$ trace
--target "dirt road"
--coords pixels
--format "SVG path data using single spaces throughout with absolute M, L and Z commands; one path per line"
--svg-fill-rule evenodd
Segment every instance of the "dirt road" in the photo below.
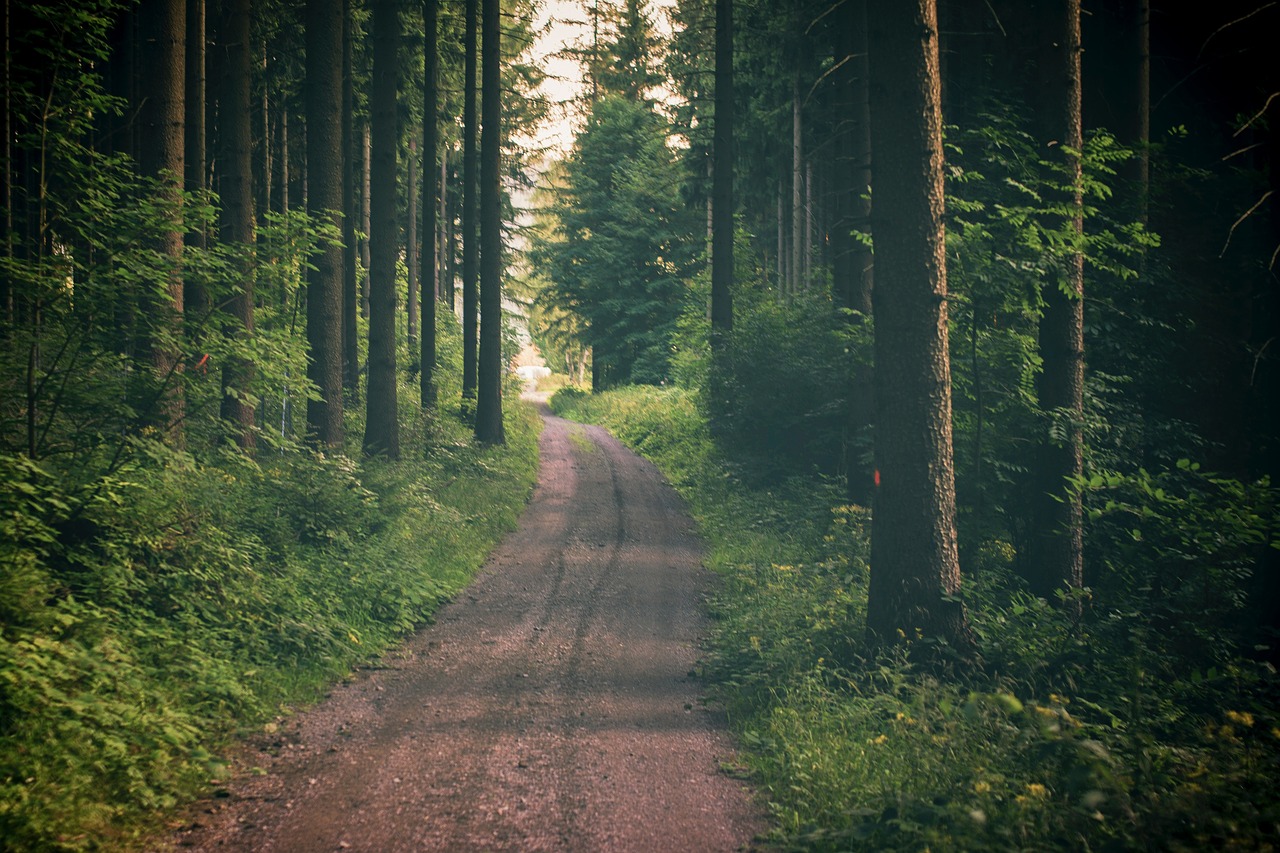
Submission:
M 518 529 L 494 554 L 474 585 L 440 613 L 436 623 L 323 703 L 256 744 L 265 775 L 244 777 L 199 811 L 174 844 L 204 850 L 301 851 L 724 851 L 744 847 L 764 826 L 746 788 L 718 770 L 734 750 L 719 718 L 700 704 L 701 685 L 689 677 L 703 625 L 700 600 L 709 579 L 699 564 L 698 543 L 680 501 L 652 466 L 630 453 L 604 431 L 549 417 L 542 441 L 542 468 L 535 494 Z

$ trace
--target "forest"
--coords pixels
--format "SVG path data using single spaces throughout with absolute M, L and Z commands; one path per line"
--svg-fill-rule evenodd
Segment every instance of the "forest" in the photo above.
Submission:
M 1278 3 L 1234 0 L 1203 7 L 1153 0 L 606 0 L 544 7 L 535 0 L 5 0 L 0 272 L 0 848 L 19 850 L 136 849 L 172 823 L 174 811 L 234 772 L 225 756 L 239 735 L 272 727 L 422 625 L 466 584 L 519 514 L 537 478 L 539 417 L 517 398 L 514 358 L 532 341 L 554 373 L 541 383 L 558 415 L 603 424 L 656 463 L 689 504 L 720 582 L 699 670 L 742 750 L 725 769 L 758 790 L 771 824 L 760 844 L 781 849 L 1272 850 L 1280 841 L 1280 636 L 1280 429 L 1280 173 Z M 581 71 L 568 100 L 552 98 L 542 40 L 560 15 L 577 34 L 555 52 Z M 554 123 L 571 128 L 567 148 L 536 141 Z

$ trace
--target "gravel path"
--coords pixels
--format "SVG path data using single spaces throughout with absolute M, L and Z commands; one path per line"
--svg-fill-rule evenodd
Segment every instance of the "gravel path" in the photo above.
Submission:
M 700 704 L 701 685 L 689 675 L 704 626 L 701 599 L 710 579 L 700 565 L 699 544 L 680 500 L 651 465 L 628 451 L 604 431 L 546 416 L 539 483 L 519 527 L 496 551 L 474 584 L 438 614 L 438 621 L 317 707 L 290 720 L 283 731 L 257 739 L 246 762 L 267 772 L 239 777 L 223 797 L 204 804 L 173 842 L 184 849 L 268 851 L 710 851 L 743 849 L 765 825 L 748 789 L 718 770 L 734 753 L 720 717 Z

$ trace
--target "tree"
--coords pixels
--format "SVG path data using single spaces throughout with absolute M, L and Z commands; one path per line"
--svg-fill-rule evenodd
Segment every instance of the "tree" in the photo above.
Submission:
M 867 242 L 853 237 L 853 231 L 866 232 L 869 227 L 871 158 L 866 0 L 847 0 L 835 14 L 836 40 L 834 83 L 837 88 L 836 99 L 842 114 L 836 130 L 835 199 L 834 221 L 830 229 L 833 298 L 848 311 L 849 323 L 860 328 L 870 322 L 872 309 L 873 257 Z M 858 359 L 849 387 L 848 434 L 845 451 L 847 493 L 852 501 L 865 504 L 871 502 L 874 492 L 871 466 L 864 462 L 864 444 L 871 431 L 874 392 L 871 365 L 864 359 Z
M 206 141 L 206 0 L 187 0 L 186 22 L 187 30 L 185 94 L 185 146 L 184 163 L 186 192 L 201 200 L 207 188 Z M 195 313 L 201 316 L 208 313 L 208 297 L 199 283 L 189 279 L 185 284 L 184 299 L 184 313 Z M 185 242 L 187 246 L 206 248 L 209 223 L 194 218 L 189 224 Z
M 962 644 L 967 636 L 963 606 L 955 599 L 960 583 L 956 534 L 946 296 L 946 262 L 943 219 L 943 168 L 937 16 L 935 0 L 874 0 L 869 4 L 872 138 L 873 228 L 877 276 L 874 298 L 875 356 L 875 452 L 879 484 L 873 518 L 867 628 L 874 640 L 889 643 L 922 635 Z
M 354 399 L 359 385 L 358 313 L 359 309 L 360 265 L 356 227 L 359 216 L 356 188 L 356 141 L 354 107 L 354 65 L 353 56 L 354 26 L 351 14 L 351 0 L 342 0 L 342 102 L 341 107 L 342 187 L 343 295 L 343 317 L 342 340 L 345 391 Z
M 143 78 L 139 118 L 148 142 L 140 150 L 139 166 L 143 174 L 155 180 L 158 198 L 168 211 L 169 227 L 155 236 L 154 249 L 167 265 L 166 282 L 150 294 L 144 307 L 150 324 L 146 342 L 158 406 L 143 408 L 144 416 L 150 417 L 175 445 L 183 444 L 184 397 L 180 381 L 182 369 L 180 339 L 184 302 L 182 272 L 183 232 L 181 224 L 181 194 L 184 178 L 184 122 L 186 10 L 185 0 L 148 0 L 139 9 L 148 74 Z
M 483 71 L 482 90 L 482 124 L 480 186 L 481 215 L 480 220 L 481 255 L 480 284 L 480 329 L 475 426 L 476 439 L 487 445 L 505 443 L 501 398 L 503 374 L 501 353 L 503 316 L 502 307 L 501 156 L 501 16 L 500 0 L 484 0 L 482 50 Z
M 436 308 L 439 297 L 439 276 L 437 262 L 437 215 L 435 186 L 439 183 L 435 164 L 439 161 L 438 72 L 438 22 L 439 0 L 424 0 L 424 28 L 425 32 L 423 86 L 424 91 L 422 173 L 422 248 L 420 252 L 422 301 L 420 368 L 420 398 L 423 409 L 434 407 L 437 397 L 435 382 L 436 352 Z
M 602 93 L 617 93 L 638 101 L 651 102 L 648 95 L 650 89 L 663 81 L 653 64 L 653 58 L 661 52 L 661 45 L 653 30 L 652 23 L 646 13 L 644 0 L 626 0 L 621 10 L 607 10 L 615 31 L 613 40 L 602 49 L 597 40 L 593 54 L 595 67 L 591 69 L 595 98 Z M 597 14 L 596 27 L 600 23 Z
M 396 367 L 396 294 L 395 279 L 397 248 L 397 159 L 398 137 L 396 118 L 401 21 L 398 0 L 375 0 L 373 7 L 373 77 L 371 103 L 370 186 L 371 231 L 370 236 L 370 307 L 367 423 L 363 446 L 365 454 L 399 458 L 399 449 Z
M 540 240 L 534 256 L 552 283 L 549 296 L 559 308 L 577 313 L 586 324 L 581 336 L 592 349 L 593 389 L 600 390 L 627 383 L 661 383 L 669 378 L 673 334 L 689 294 L 688 282 L 699 247 L 693 215 L 680 196 L 676 153 L 667 145 L 668 127 L 647 96 L 647 81 L 652 80 L 651 53 L 642 53 L 637 46 L 653 44 L 649 22 L 639 3 L 630 3 L 617 27 L 617 38 L 601 45 L 594 63 L 598 80 L 596 101 L 565 165 L 563 200 L 551 210 L 560 227 L 549 238 Z
M 228 309 L 237 322 L 228 329 L 229 337 L 245 342 L 254 328 L 254 272 L 249 248 L 256 242 L 252 174 L 251 110 L 250 105 L 252 74 L 250 51 L 251 0 L 225 0 L 220 31 L 225 45 L 219 129 L 222 141 L 220 193 L 222 202 L 221 242 L 245 249 L 238 272 L 239 278 Z M 223 370 L 222 418 L 232 427 L 235 441 L 244 449 L 254 447 L 254 402 L 249 391 L 255 370 L 251 360 L 233 352 Z
M 1042 289 L 1043 308 L 1039 331 L 1039 345 L 1043 366 L 1038 385 L 1039 407 L 1048 418 L 1037 461 L 1030 578 L 1035 592 L 1046 596 L 1062 586 L 1077 588 L 1083 585 L 1083 524 L 1081 496 L 1068 487 L 1068 480 L 1081 476 L 1083 464 L 1084 316 L 1083 287 L 1083 254 L 1078 247 L 1083 229 L 1080 152 L 1083 146 L 1081 103 L 1081 37 L 1079 0 L 1050 0 L 1043 5 L 1040 90 L 1044 99 L 1038 111 L 1039 142 L 1046 154 L 1064 164 L 1063 175 L 1057 182 L 1062 188 L 1052 201 L 1062 206 L 1062 231 L 1067 250 L 1049 269 L 1049 277 Z
M 343 15 L 342 0 L 308 0 L 306 12 L 306 81 L 308 212 L 319 221 L 330 222 L 335 230 L 341 228 L 343 174 L 342 147 L 342 59 Z M 310 349 L 308 376 L 319 392 L 319 398 L 307 401 L 308 436 L 316 445 L 339 449 L 344 442 L 342 341 L 344 264 L 343 249 L 334 239 L 326 239 L 308 277 L 307 310 L 307 330 Z
M 534 257 L 552 281 L 551 295 L 559 306 L 576 313 L 585 320 L 584 342 L 592 347 L 593 389 L 600 390 L 628 383 L 658 384 L 668 379 L 672 338 L 689 292 L 687 283 L 698 246 L 694 215 L 680 200 L 674 152 L 666 144 L 666 123 L 649 108 L 622 95 L 606 94 L 597 101 L 568 161 L 561 203 L 552 209 L 560 228 L 553 238 L 539 244 Z
M 714 168 L 712 198 L 712 270 L 711 305 L 712 343 L 717 344 L 720 332 L 732 330 L 733 318 L 731 286 L 734 273 L 734 149 L 733 0 L 716 0 Z
M 477 313 L 478 309 L 477 270 L 478 247 L 476 243 L 477 119 L 476 95 L 477 81 L 477 44 L 479 0 L 465 0 L 464 116 L 463 121 L 462 206 L 460 224 L 462 247 L 462 275 L 463 297 L 462 302 L 463 352 L 462 405 L 463 415 L 470 416 L 477 386 Z

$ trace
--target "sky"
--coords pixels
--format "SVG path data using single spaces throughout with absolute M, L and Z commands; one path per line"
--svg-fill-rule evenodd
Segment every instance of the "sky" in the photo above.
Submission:
M 552 55 L 589 33 L 585 20 L 586 16 L 578 0 L 546 0 L 535 21 L 535 30 L 541 30 L 542 34 L 535 49 L 535 56 L 539 56 L 548 76 L 540 88 L 551 103 L 552 119 L 540 134 L 538 141 L 566 152 L 572 142 L 573 120 L 569 112 L 572 100 L 582 91 L 582 70 L 574 60 Z
M 535 30 L 546 28 L 534 49 L 535 58 L 540 57 L 548 76 L 541 89 L 552 104 L 552 119 L 536 138 L 536 142 L 552 147 L 559 152 L 566 152 L 572 143 L 576 117 L 572 114 L 572 102 L 582 91 L 584 74 L 578 63 L 571 59 L 553 56 L 558 52 L 576 41 L 585 42 L 590 36 L 589 19 L 582 0 L 544 0 L 535 22 Z M 649 13 L 658 32 L 669 33 L 670 29 L 665 10 L 674 4 L 674 0 L 649 0 Z

